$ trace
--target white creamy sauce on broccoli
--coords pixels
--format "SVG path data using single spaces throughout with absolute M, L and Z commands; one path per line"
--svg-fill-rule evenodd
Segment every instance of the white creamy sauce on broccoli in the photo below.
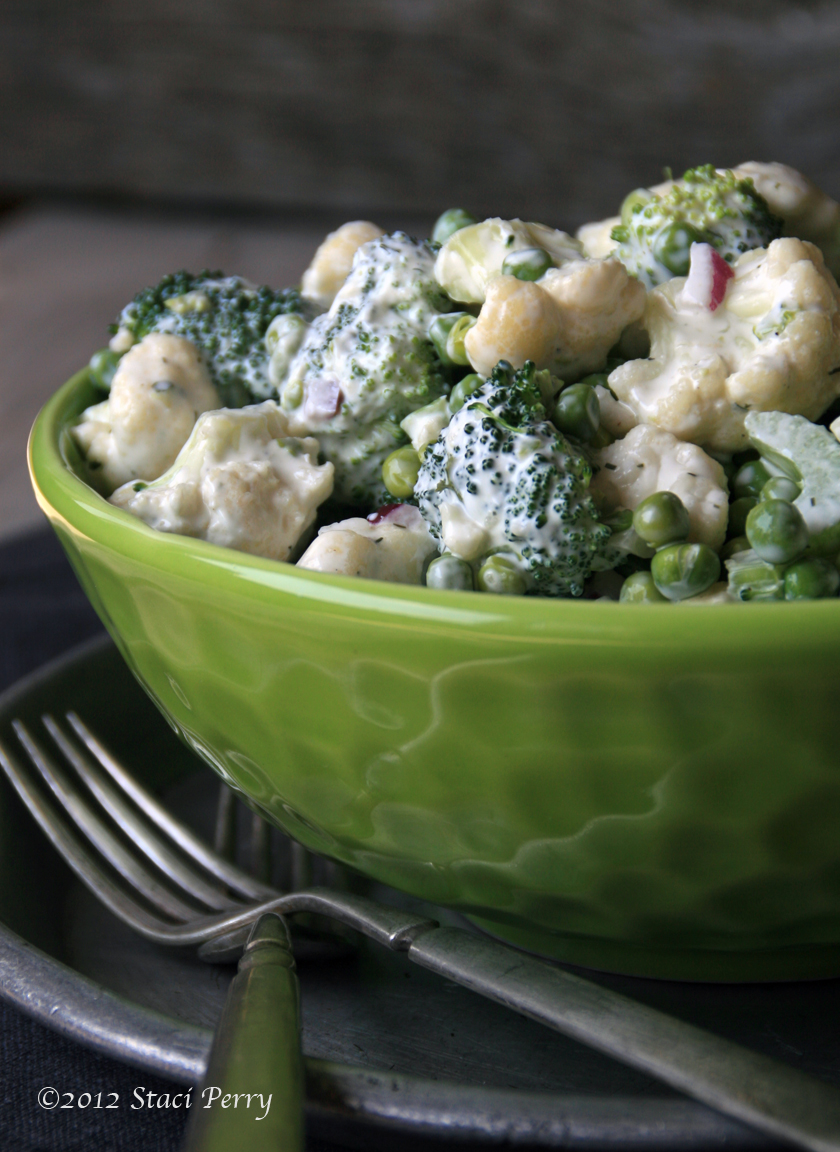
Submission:
M 429 403 L 448 390 L 427 331 L 435 317 L 453 308 L 433 278 L 434 254 L 430 247 L 399 233 L 365 243 L 357 250 L 351 272 L 328 311 L 313 322 L 279 389 L 281 402 L 295 431 L 319 436 L 324 451 L 336 466 L 337 494 L 352 503 L 365 502 L 382 487 L 378 473 L 387 454 L 406 439 L 398 424 L 410 412 Z

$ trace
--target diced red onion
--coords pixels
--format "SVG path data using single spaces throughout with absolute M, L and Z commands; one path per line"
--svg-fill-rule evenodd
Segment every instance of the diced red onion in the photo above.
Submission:
M 415 526 L 422 517 L 418 509 L 412 505 L 396 503 L 382 507 L 367 517 L 368 522 L 375 524 L 385 521 L 407 528 Z
M 682 291 L 683 298 L 701 307 L 705 307 L 714 312 L 724 299 L 729 281 L 734 275 L 732 268 L 711 245 L 704 243 L 692 243 L 690 251 L 690 266 L 689 273 Z
M 306 392 L 304 404 L 304 413 L 307 418 L 314 421 L 327 420 L 335 416 L 340 410 L 344 397 L 337 379 L 330 377 L 326 377 L 308 381 L 306 385 Z

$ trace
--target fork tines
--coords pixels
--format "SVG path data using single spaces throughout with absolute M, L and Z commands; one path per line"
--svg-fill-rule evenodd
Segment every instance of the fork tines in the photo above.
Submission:
M 75 713 L 67 713 L 67 731 L 49 714 L 41 718 L 51 741 L 37 739 L 20 719 L 11 725 L 26 757 L 18 757 L 0 743 L 0 765 L 42 830 L 80 878 L 118 917 L 154 928 L 160 924 L 160 915 L 175 923 L 186 923 L 209 913 L 230 911 L 280 895 L 218 856 L 167 811 L 115 761 Z

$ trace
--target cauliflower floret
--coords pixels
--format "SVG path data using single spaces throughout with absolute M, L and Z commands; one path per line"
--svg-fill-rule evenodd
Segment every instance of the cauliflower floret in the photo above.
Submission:
M 391 505 L 366 518 L 351 518 L 322 528 L 298 562 L 298 567 L 329 573 L 360 576 L 393 582 L 411 584 L 421 584 L 426 561 L 438 550 L 419 511 L 411 505 Z
M 127 483 L 113 493 L 110 500 L 158 530 L 207 540 L 211 543 L 276 560 L 288 560 L 304 533 L 313 524 L 317 508 L 332 492 L 333 464 L 318 465 L 319 444 L 314 438 L 300 439 L 289 436 L 286 416 L 272 400 L 242 409 L 223 409 L 202 414 L 173 466 L 152 484 Z
M 150 333 L 124 355 L 116 370 L 108 400 L 86 410 L 71 433 L 85 455 L 90 473 L 98 487 L 106 493 L 131 480 L 153 480 L 169 467 L 186 441 L 200 413 L 219 407 L 220 399 L 197 347 L 184 337 L 161 333 Z
M 684 290 L 688 280 L 676 277 L 649 293 L 643 322 L 651 336 L 651 359 L 628 361 L 609 374 L 609 385 L 617 397 L 633 409 L 640 422 L 651 423 L 720 454 L 746 448 L 745 412 L 775 410 L 817 418 L 840 392 L 840 290 L 814 245 L 792 238 L 781 238 L 766 248 L 747 252 L 737 259 L 721 302 L 704 304 Z M 706 245 L 693 247 L 692 261 L 701 257 Z
M 616 260 L 574 260 L 566 262 L 561 268 L 550 268 L 538 282 L 521 281 L 511 276 L 498 276 L 490 280 L 478 321 L 465 335 L 465 348 L 473 369 L 487 377 L 497 362 L 503 359 L 519 368 L 528 360 L 568 380 L 600 368 L 624 328 L 644 314 L 645 288 Z
M 610 537 L 610 529 L 601 523 L 588 491 L 591 467 L 578 448 L 545 419 L 533 362 L 516 372 L 504 361 L 495 368 L 489 380 L 466 400 L 436 441 L 425 452 L 414 493 L 422 513 L 441 548 L 472 564 L 493 551 L 503 551 L 520 571 L 526 592 L 558 596 L 581 596 L 596 553 Z
M 607 257 L 613 252 L 617 245 L 617 241 L 612 238 L 611 234 L 613 229 L 621 223 L 621 216 L 614 216 L 603 220 L 591 222 L 583 225 L 576 231 L 576 238 L 581 245 L 584 253 L 587 257 L 595 259 Z
M 483 376 L 488 376 L 499 361 L 505 360 L 520 369 L 530 359 L 540 367 L 546 367 L 554 360 L 560 322 L 560 313 L 555 301 L 539 284 L 520 280 L 512 276 L 498 275 L 487 284 L 486 297 L 476 324 L 466 333 L 464 344 L 471 366 Z
M 280 388 L 280 400 L 295 435 L 316 434 L 323 452 L 335 463 L 336 498 L 346 503 L 374 509 L 391 499 L 381 481 L 381 467 L 388 454 L 407 441 L 399 423 L 411 412 L 447 393 L 449 384 L 428 333 L 432 321 L 453 307 L 433 278 L 434 249 L 399 232 L 361 245 L 354 258 L 353 270 L 337 294 L 330 309 L 312 322 Z
M 624 328 L 643 316 L 646 294 L 644 287 L 628 273 L 617 259 L 571 261 L 558 269 L 550 269 L 539 283 L 557 304 L 560 316 L 559 340 L 551 372 L 567 379 L 594 371 L 603 364 L 611 347 L 615 344 Z
M 670 491 L 679 497 L 688 511 L 690 522 L 689 542 L 705 543 L 717 551 L 724 543 L 728 517 L 727 481 L 722 466 L 696 445 L 678 440 L 675 436 L 651 425 L 640 424 L 633 428 L 624 438 L 591 454 L 596 469 L 589 491 L 612 511 L 622 507 L 633 511 L 647 497 L 658 491 Z
M 505 259 L 518 251 L 533 250 L 543 253 L 547 264 L 558 267 L 570 260 L 580 259 L 582 252 L 581 244 L 566 233 L 541 224 L 497 218 L 490 219 L 459 229 L 448 238 L 438 253 L 434 270 L 436 280 L 453 300 L 465 303 L 483 303 L 490 280 L 502 273 Z
M 361 245 L 384 235 L 383 230 L 369 221 L 358 220 L 346 223 L 335 231 L 328 234 L 317 250 L 311 263 L 303 275 L 301 283 L 302 296 L 324 310 L 328 309 L 351 270 L 355 253 Z
M 733 171 L 737 176 L 751 178 L 758 193 L 766 200 L 771 211 L 784 221 L 783 234 L 812 242 L 821 249 L 827 266 L 836 278 L 840 279 L 840 205 L 794 168 L 778 163 L 753 162 L 742 163 Z

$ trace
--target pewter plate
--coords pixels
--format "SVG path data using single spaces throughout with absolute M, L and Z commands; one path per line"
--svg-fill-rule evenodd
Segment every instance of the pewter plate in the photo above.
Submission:
M 341 960 L 300 962 L 309 1131 L 350 1148 L 439 1147 L 443 1142 L 484 1147 L 506 1142 L 522 1148 L 681 1149 L 770 1147 L 767 1140 L 598 1053 L 417 968 L 404 957 L 365 942 Z M 202 1077 L 212 1034 L 234 969 L 202 964 L 193 954 L 162 949 L 138 938 L 97 904 L 57 858 L 4 782 L 0 793 L 0 994 L 45 1024 L 98 1051 L 179 1082 L 192 1083 Z M 0 738 L 13 741 L 8 724 L 15 715 L 36 726 L 42 712 L 78 711 L 139 778 L 163 794 L 168 804 L 204 834 L 210 834 L 217 788 L 215 778 L 176 737 L 138 686 L 110 641 L 100 638 L 51 664 L 0 697 Z M 840 981 L 762 986 L 691 985 L 594 974 L 596 980 L 840 1085 L 840 1044 L 837 1038 Z M 466 926 L 459 918 L 351 876 L 350 884 L 380 899 Z M 274 844 L 275 866 L 282 873 L 285 845 L 278 833 Z

